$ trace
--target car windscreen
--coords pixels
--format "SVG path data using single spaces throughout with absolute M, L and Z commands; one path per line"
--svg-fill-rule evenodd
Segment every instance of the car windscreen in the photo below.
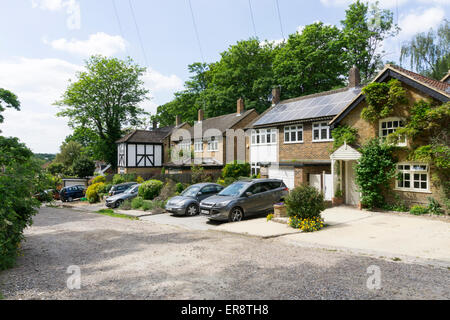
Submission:
M 137 186 L 132 186 L 128 188 L 125 192 L 126 193 L 133 193 L 137 192 L 139 187 Z
M 181 193 L 182 196 L 191 197 L 195 197 L 200 189 L 200 187 L 198 186 L 192 186 L 188 188 Z
M 219 196 L 237 196 L 241 194 L 244 189 L 248 186 L 248 183 L 242 182 L 235 182 L 218 193 Z

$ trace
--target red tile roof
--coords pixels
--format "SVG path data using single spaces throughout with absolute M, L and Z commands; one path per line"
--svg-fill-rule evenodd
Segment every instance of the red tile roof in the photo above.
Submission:
M 396 70 L 414 79 L 435 89 L 443 92 L 450 93 L 450 84 L 448 83 L 439 81 L 419 74 L 409 70 L 404 69 L 398 66 L 393 65 L 389 65 L 392 69 Z

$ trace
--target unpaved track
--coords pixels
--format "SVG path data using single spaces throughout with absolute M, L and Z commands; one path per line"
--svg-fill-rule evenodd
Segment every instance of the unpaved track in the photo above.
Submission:
M 188 230 L 174 226 L 116 218 L 66 209 L 42 208 L 34 220 L 33 226 L 26 230 L 26 241 L 23 247 L 23 256 L 19 257 L 16 268 L 0 272 L 0 290 L 6 299 L 393 299 L 450 299 L 450 271 L 447 269 L 396 262 L 317 249 L 292 246 L 273 239 L 261 239 L 211 231 Z M 381 267 L 381 290 L 370 290 L 365 286 L 369 275 L 365 272 L 370 264 Z M 79 266 L 81 271 L 81 289 L 69 290 L 65 284 L 69 276 L 66 272 L 70 265 Z

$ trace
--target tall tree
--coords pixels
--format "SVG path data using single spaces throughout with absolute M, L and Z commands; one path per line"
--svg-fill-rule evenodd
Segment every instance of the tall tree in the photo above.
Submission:
M 71 167 L 76 159 L 82 155 L 83 151 L 83 146 L 77 142 L 75 141 L 71 141 L 67 142 L 63 142 L 63 143 L 60 148 L 60 153 L 57 154 L 55 158 L 54 162 L 58 163 L 62 163 L 66 168 Z
M 96 132 L 98 136 L 102 159 L 109 162 L 113 167 L 117 167 L 117 149 L 113 147 L 122 134 L 122 128 L 127 125 L 136 126 L 143 122 L 140 117 L 147 114 L 138 104 L 149 98 L 147 96 L 148 92 L 141 78 L 146 69 L 133 63 L 130 58 L 124 61 L 116 58 L 108 58 L 100 56 L 92 56 L 86 63 L 86 71 L 78 72 L 76 82 L 71 82 L 60 100 L 55 103 L 62 109 L 57 115 L 63 117 L 69 117 L 69 125 L 74 128 L 81 127 L 86 127 Z
M 344 43 L 342 34 L 337 27 L 326 25 L 321 22 L 319 22 L 306 26 L 301 33 L 291 34 L 285 46 L 280 49 L 274 60 L 274 75 L 278 84 L 282 86 L 281 94 L 283 98 L 290 98 L 319 92 L 332 89 L 334 87 L 343 85 L 342 76 L 347 74 L 347 69 L 343 54 Z
M 6 90 L 7 89 L 0 88 L 0 123 L 3 123 L 4 119 L 3 115 L 1 113 L 6 110 L 4 109 L 7 108 L 13 108 L 17 110 L 20 110 L 20 103 L 16 95 L 10 91 Z
M 400 29 L 393 21 L 393 15 L 392 11 L 386 9 L 380 10 L 377 2 L 371 5 L 358 0 L 351 4 L 347 10 L 345 19 L 341 21 L 343 28 L 346 46 L 348 68 L 354 65 L 359 68 L 363 82 L 368 82 L 374 77 L 378 69 L 382 64 L 382 57 L 385 51 L 380 51 L 381 45 L 385 39 L 396 36 Z
M 447 73 L 450 68 L 450 28 L 449 21 L 445 20 L 438 28 L 435 32 L 432 28 L 427 32 L 418 33 L 409 41 L 404 43 L 401 48 L 400 63 L 409 58 L 410 68 L 414 69 L 418 72 L 433 78 L 439 80 Z

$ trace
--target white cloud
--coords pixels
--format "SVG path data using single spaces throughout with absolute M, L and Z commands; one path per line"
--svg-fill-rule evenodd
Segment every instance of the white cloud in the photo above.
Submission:
M 103 32 L 99 32 L 89 36 L 88 40 L 80 40 L 74 39 L 68 40 L 64 38 L 54 40 L 50 42 L 51 47 L 55 49 L 83 56 L 88 56 L 96 54 L 101 54 L 107 56 L 111 56 L 117 53 L 125 50 L 127 44 L 125 40 L 120 36 L 109 35 Z M 45 39 L 44 43 L 48 43 Z
M 32 6 L 34 8 L 38 8 L 42 10 L 55 11 L 60 11 L 64 9 L 68 16 L 66 22 L 67 26 L 70 30 L 81 29 L 81 10 L 80 5 L 78 0 L 31 0 Z
M 20 57 L 9 60 L 0 60 L 0 87 L 10 90 L 17 95 L 21 103 L 21 111 L 8 109 L 4 112 L 5 122 L 0 127 L 2 135 L 19 137 L 24 142 L 35 152 L 47 152 L 52 153 L 57 152 L 61 143 L 71 131 L 67 124 L 67 119 L 56 117 L 58 108 L 52 104 L 60 98 L 67 86 L 69 79 L 75 79 L 76 72 L 84 70 L 82 66 L 59 59 L 35 59 Z M 183 88 L 183 81 L 175 75 L 166 75 L 151 69 L 143 77 L 144 84 L 149 90 L 153 100 L 144 102 L 141 106 L 147 111 L 155 113 L 157 105 L 170 101 L 174 92 Z
M 399 23 L 401 30 L 399 37 L 403 39 L 408 38 L 419 32 L 427 32 L 431 28 L 435 29 L 442 21 L 445 17 L 445 10 L 439 7 L 433 7 L 421 12 L 419 10 L 411 11 L 410 13 L 406 14 L 400 16 Z
M 320 0 L 320 2 L 324 5 L 328 7 L 333 7 L 331 6 L 338 7 L 347 6 L 356 1 L 354 0 Z M 400 6 L 410 1 L 408 0 L 378 0 L 379 4 L 380 8 L 395 8 L 397 5 Z M 371 4 L 376 2 L 377 0 L 368 0 L 367 2 Z M 427 0 L 430 1 L 434 1 L 432 0 Z

